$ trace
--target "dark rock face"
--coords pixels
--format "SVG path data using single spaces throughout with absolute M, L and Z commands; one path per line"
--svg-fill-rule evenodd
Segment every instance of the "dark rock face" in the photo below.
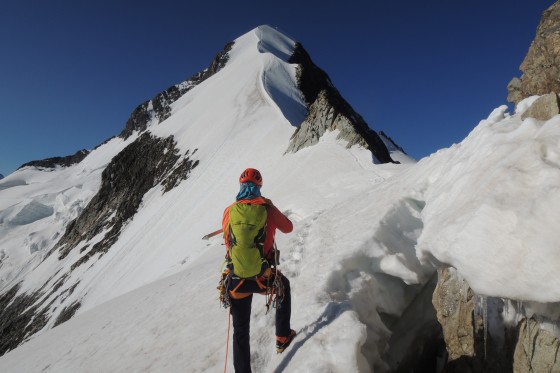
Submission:
M 194 75 L 183 83 L 177 84 L 160 93 L 150 100 L 145 102 L 137 107 L 132 113 L 127 122 L 124 129 L 119 136 L 125 139 L 132 135 L 135 130 L 141 132 L 147 129 L 149 123 L 153 121 L 154 124 L 159 124 L 171 115 L 171 110 L 170 105 L 191 89 L 210 77 L 216 73 L 225 66 L 229 58 L 229 53 L 234 43 L 231 42 L 226 44 L 223 50 L 216 55 L 211 64 L 207 69 Z
M 41 296 L 37 294 L 27 295 L 17 295 L 20 285 L 15 285 L 0 297 L 0 356 L 13 349 L 25 341 L 25 339 L 43 328 L 47 322 L 47 317 L 45 311 L 38 311 L 38 306 L 34 304 Z
M 72 270 L 97 253 L 104 254 L 116 242 L 125 223 L 135 215 L 145 193 L 158 184 L 162 183 L 166 192 L 188 177 L 189 172 L 198 165 L 198 160 L 192 160 L 188 152 L 180 156 L 172 136 L 165 139 L 154 137 L 147 133 L 143 133 L 138 139 L 128 146 L 112 160 L 102 174 L 102 184 L 98 192 L 86 207 L 81 215 L 67 226 L 65 234 L 56 244 L 52 251 L 60 250 L 60 260 L 67 256 L 69 252 L 81 243 L 90 240 L 98 234 L 105 231 L 104 237 L 92 247 L 82 247 L 82 252 L 88 250 L 86 254 L 72 266 Z
M 50 315 L 57 307 L 52 308 L 53 304 L 57 303 L 62 304 L 73 292 L 79 282 L 74 283 L 71 287 L 61 290 L 68 278 L 68 274 L 63 274 L 58 277 L 58 272 L 38 290 L 30 294 L 23 293 L 18 295 L 20 284 L 15 285 L 0 296 L 0 356 L 24 343 L 29 337 L 46 327 L 51 317 Z M 72 317 L 82 303 L 74 301 L 69 307 L 65 307 L 58 317 L 54 325 L 58 325 Z
M 295 152 L 304 147 L 315 144 L 326 131 L 338 129 L 340 131 L 339 138 L 348 140 L 348 147 L 357 144 L 361 145 L 370 150 L 377 160 L 381 163 L 393 162 L 385 145 L 377 133 L 370 128 L 364 120 L 339 93 L 330 80 L 327 74 L 313 63 L 310 57 L 301 44 L 297 43 L 289 62 L 299 64 L 297 75 L 298 84 L 308 108 L 307 117 L 293 135 L 287 152 Z
M 41 160 L 32 161 L 21 165 L 18 169 L 28 166 L 38 167 L 45 168 L 54 168 L 58 166 L 67 167 L 80 162 L 89 154 L 88 150 L 83 149 L 79 151 L 72 155 L 63 157 L 54 157 Z
M 519 69 L 523 72 L 521 78 L 513 78 L 508 85 L 508 101 L 518 104 L 522 99 L 535 95 L 543 95 L 553 92 L 560 93 L 560 80 L 558 79 L 560 75 L 560 1 L 557 1 L 544 12 L 538 26 L 536 36 L 532 43 L 526 56 Z
M 81 302 L 74 302 L 69 306 L 64 308 L 62 312 L 60 313 L 55 322 L 54 326 L 56 326 L 67 321 L 74 316 L 75 312 L 80 308 L 81 304 Z

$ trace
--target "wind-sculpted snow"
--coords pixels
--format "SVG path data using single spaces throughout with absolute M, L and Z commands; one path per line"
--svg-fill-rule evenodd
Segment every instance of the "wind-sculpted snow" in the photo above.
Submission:
M 560 277 L 553 275 L 560 264 L 558 249 L 560 232 L 556 227 L 559 216 L 556 206 L 560 206 L 560 153 L 558 146 L 560 139 L 560 118 L 557 116 L 546 122 L 528 118 L 524 120 L 506 115 L 506 106 L 496 110 L 471 133 L 460 145 L 442 152 L 426 162 L 427 182 L 426 200 L 427 204 L 423 214 L 425 225 L 418 247 L 420 255 L 433 255 L 440 261 L 455 266 L 477 293 L 541 302 L 560 302 Z M 429 163 L 439 164 L 437 169 L 430 167 Z
M 23 207 L 10 221 L 11 224 L 20 225 L 24 225 L 29 224 L 52 215 L 54 211 L 53 207 L 41 203 L 36 201 L 31 201 Z
M 26 184 L 25 180 L 18 179 L 14 179 L 9 181 L 4 181 L 1 183 L 0 184 L 0 190 L 2 190 L 10 188 L 17 186 L 26 185 Z
M 257 46 L 259 52 L 264 53 L 271 53 L 287 63 L 293 53 L 296 41 L 283 34 L 275 30 L 270 26 L 264 25 L 256 28 L 254 31 L 259 39 Z
M 289 121 L 292 126 L 297 127 L 304 121 L 307 113 L 307 109 L 303 101 L 300 91 L 294 83 L 296 79 L 295 77 L 296 71 L 294 67 L 287 64 L 280 63 L 275 60 L 270 60 L 268 64 L 267 69 L 262 72 L 262 80 L 263 88 L 272 101 L 279 109 L 284 117 Z

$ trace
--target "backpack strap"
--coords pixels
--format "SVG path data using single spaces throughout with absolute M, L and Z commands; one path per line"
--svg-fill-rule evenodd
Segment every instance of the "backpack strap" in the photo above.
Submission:
M 226 259 L 231 257 L 230 252 L 231 245 L 230 238 L 230 233 L 231 231 L 229 219 L 229 212 L 231 207 L 237 204 L 242 203 L 248 204 L 263 205 L 267 208 L 268 213 L 268 205 L 269 207 L 268 201 L 262 197 L 258 197 L 253 199 L 245 199 L 239 200 L 234 202 L 225 209 L 223 218 L 222 222 L 222 226 L 224 242 L 226 246 Z
M 248 200 L 240 200 L 233 203 L 226 209 L 222 223 L 224 234 L 224 239 L 226 246 L 226 259 L 231 270 L 238 276 L 251 279 L 251 276 L 261 275 L 271 264 L 265 255 L 264 248 L 266 240 L 267 228 L 268 204 L 264 198 L 256 198 Z M 249 235 L 247 235 L 245 226 L 252 227 Z

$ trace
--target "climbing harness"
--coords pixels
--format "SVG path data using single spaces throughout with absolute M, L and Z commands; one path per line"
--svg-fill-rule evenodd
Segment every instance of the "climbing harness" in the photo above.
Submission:
M 282 275 L 278 267 L 278 251 L 275 243 L 274 245 L 274 264 L 271 264 L 271 268 L 267 268 L 263 274 L 250 279 L 241 279 L 233 289 L 231 288 L 232 276 L 230 268 L 226 265 L 222 272 L 220 280 L 218 285 L 220 305 L 224 308 L 231 308 L 231 299 L 242 299 L 253 293 L 239 293 L 238 289 L 244 284 L 246 280 L 255 281 L 265 297 L 266 314 L 268 314 L 270 307 L 275 308 L 279 308 L 284 298 L 284 286 L 281 279 Z M 225 260 L 224 265 L 228 262 Z
M 242 299 L 253 293 L 238 293 L 237 291 L 246 280 L 255 281 L 265 296 L 266 314 L 268 314 L 270 307 L 275 308 L 280 308 L 284 297 L 284 286 L 281 279 L 282 275 L 278 267 L 279 253 L 274 242 L 274 263 L 271 267 L 266 269 L 263 275 L 254 277 L 253 279 L 240 279 L 239 283 L 231 291 L 232 274 L 230 269 L 227 265 L 227 259 L 222 266 L 223 270 L 221 276 L 217 289 L 219 290 L 219 300 L 221 306 L 228 309 L 228 325 L 226 345 L 226 353 L 224 367 L 224 373 L 227 371 L 227 363 L 229 348 L 231 317 L 231 299 Z M 266 278 L 266 284 L 262 283 Z

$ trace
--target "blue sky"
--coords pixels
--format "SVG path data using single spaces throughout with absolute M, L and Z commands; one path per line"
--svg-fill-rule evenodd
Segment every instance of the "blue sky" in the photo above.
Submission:
M 72 0 L 3 0 L 0 4 L 0 172 L 6 176 L 27 161 L 71 154 L 82 148 L 91 149 L 121 131 L 134 108 L 170 86 L 207 67 L 213 57 L 225 44 L 261 24 L 270 24 L 302 42 L 316 64 L 326 71 L 339 91 L 376 131 L 383 130 L 417 160 L 461 140 L 494 108 L 507 103 L 507 84 L 513 76 L 520 76 L 519 67 L 528 49 L 543 11 L 553 4 L 554 0 L 490 0 L 452 1 L 448 0 L 354 1 L 203 1 L 141 0 L 88 1 Z

